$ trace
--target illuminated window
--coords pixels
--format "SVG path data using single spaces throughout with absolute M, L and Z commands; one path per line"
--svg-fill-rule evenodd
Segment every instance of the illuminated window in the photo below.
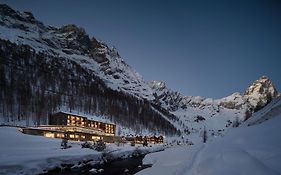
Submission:
M 70 138 L 74 138 L 74 134 L 70 134 L 69 136 Z
M 63 134 L 59 133 L 56 135 L 58 138 L 63 138 L 65 136 Z
M 75 138 L 79 138 L 79 135 L 75 135 Z
M 85 135 L 81 135 L 81 138 L 84 139 L 85 139 Z
M 69 114 L 68 116 L 67 116 L 69 120 L 70 118 Z
M 92 136 L 92 140 L 100 140 L 102 138 L 99 136 Z
M 44 133 L 44 135 L 45 137 L 54 138 L 54 133 L 46 132 L 48 133 Z

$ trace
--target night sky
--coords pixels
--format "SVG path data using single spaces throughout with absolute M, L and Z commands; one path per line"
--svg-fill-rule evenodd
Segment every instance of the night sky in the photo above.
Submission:
M 273 82 L 277 89 L 281 91 L 281 1 L 273 1 L 269 0 L 259 1 L 245 0 L 241 1 L 235 0 L 215 1 L 172 1 L 130 0 L 126 1 L 122 0 L 78 1 L 50 0 L 46 1 L 30 0 L 0 0 L 1 3 L 6 3 L 16 10 L 32 12 L 37 19 L 48 25 L 59 26 L 71 23 L 85 28 L 88 34 L 106 42 L 111 46 L 115 46 L 125 61 L 139 72 L 147 80 L 163 80 L 171 89 L 180 91 L 183 95 L 198 95 L 207 97 L 218 98 L 229 95 L 234 92 L 242 92 L 255 80 L 266 74 Z

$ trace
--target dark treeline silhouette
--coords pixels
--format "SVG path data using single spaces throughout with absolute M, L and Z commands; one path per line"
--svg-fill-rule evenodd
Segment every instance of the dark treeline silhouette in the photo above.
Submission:
M 102 80 L 91 71 L 82 67 L 74 61 L 57 56 L 41 52 L 37 53 L 30 47 L 26 45 L 17 45 L 8 41 L 0 40 L 0 115 L 5 123 L 18 123 L 22 121 L 24 125 L 32 125 L 47 124 L 48 115 L 61 109 L 67 110 L 70 112 L 74 111 L 92 115 L 103 115 L 108 117 L 111 121 L 134 130 L 140 132 L 144 129 L 157 133 L 162 133 L 166 135 L 170 135 L 179 134 L 179 131 L 168 121 L 161 116 L 165 110 L 161 108 L 161 111 L 153 107 L 150 101 L 132 96 L 123 92 L 115 91 L 107 87 Z

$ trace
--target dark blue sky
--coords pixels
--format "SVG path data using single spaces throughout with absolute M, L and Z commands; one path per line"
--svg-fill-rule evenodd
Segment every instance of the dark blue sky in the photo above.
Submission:
M 281 90 L 281 1 L 273 1 L 269 0 L 259 1 L 246 0 L 240 1 L 236 0 L 214 1 L 172 1 L 131 0 L 125 1 L 121 0 L 79 1 L 50 0 L 46 1 L 30 0 L 0 0 L 1 3 L 5 3 L 18 10 L 30 11 L 41 21 L 49 25 L 60 26 L 69 23 L 73 23 L 85 28 L 89 35 L 105 41 L 110 45 L 116 47 L 123 58 L 143 76 L 145 80 L 164 80 L 169 87 L 186 95 L 198 95 L 215 98 L 223 97 L 237 91 L 242 92 L 255 80 L 264 75 L 269 76 L 277 88 Z

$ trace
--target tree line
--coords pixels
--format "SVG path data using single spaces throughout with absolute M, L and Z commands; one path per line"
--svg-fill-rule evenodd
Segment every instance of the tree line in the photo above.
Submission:
M 166 135 L 172 135 L 179 134 L 179 131 L 168 121 L 160 115 L 169 113 L 164 109 L 157 107 L 158 111 L 154 110 L 157 108 L 152 107 L 152 103 L 144 99 L 137 98 L 127 93 L 113 90 L 107 87 L 103 81 L 90 70 L 84 68 L 75 62 L 57 55 L 56 56 L 42 52 L 36 53 L 34 49 L 26 45 L 17 45 L 8 41 L 0 40 L 0 116 L 5 123 L 14 124 L 20 123 L 25 126 L 44 124 L 48 124 L 48 116 L 53 113 L 62 109 L 70 112 L 75 111 L 92 115 L 102 115 L 107 117 L 113 122 L 140 132 L 145 128 L 154 133 L 162 133 Z

